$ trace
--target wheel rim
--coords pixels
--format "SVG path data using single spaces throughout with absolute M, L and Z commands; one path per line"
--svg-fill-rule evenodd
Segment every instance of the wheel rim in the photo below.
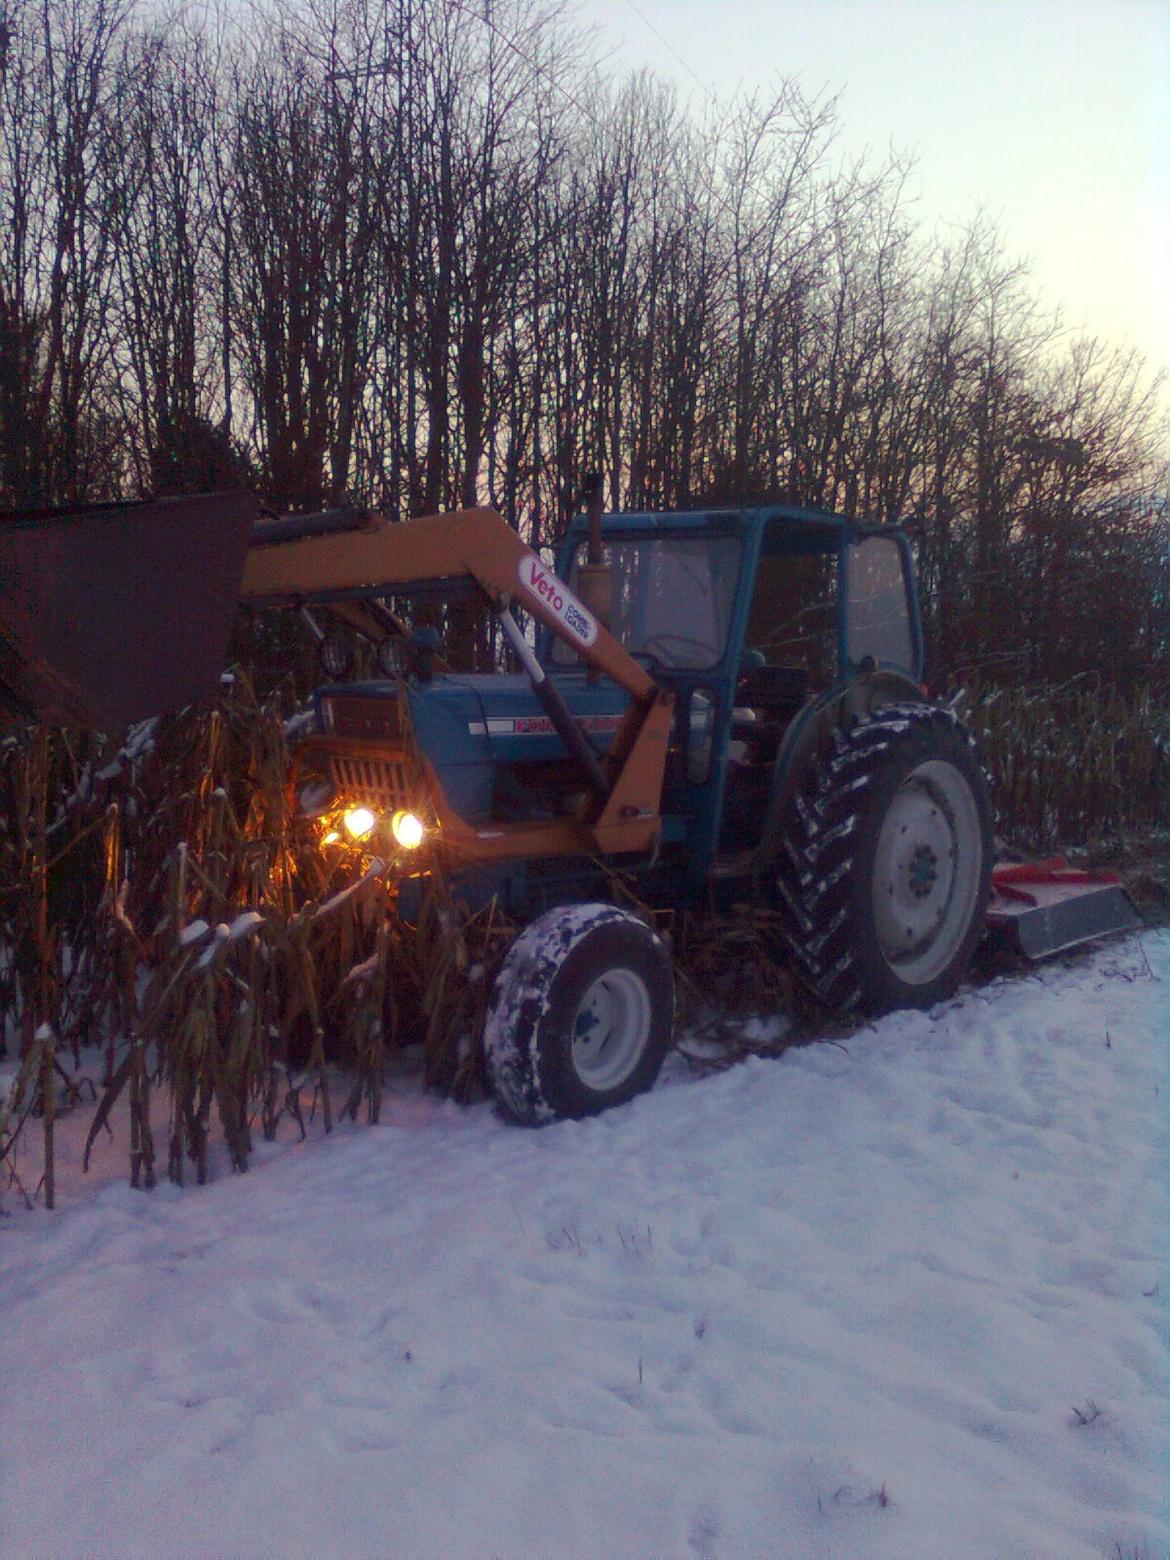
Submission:
M 875 852 L 873 884 L 874 921 L 880 952 L 902 980 L 915 986 L 929 983 L 944 972 L 965 941 L 977 906 L 982 869 L 982 834 L 977 799 L 961 771 L 944 760 L 929 760 L 911 772 L 897 791 L 880 829 Z
M 621 1085 L 635 1068 L 644 1052 L 651 1027 L 651 1003 L 646 983 L 633 970 L 619 969 L 606 972 L 587 989 L 578 1007 L 573 1024 L 572 1061 L 579 1078 L 588 1087 L 601 1092 Z

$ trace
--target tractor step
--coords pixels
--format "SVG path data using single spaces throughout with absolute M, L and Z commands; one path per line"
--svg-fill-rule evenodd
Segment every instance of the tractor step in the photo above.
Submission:
M 739 852 L 723 854 L 716 857 L 712 864 L 709 874 L 712 880 L 724 881 L 750 877 L 755 864 L 755 855 L 753 851 L 747 850 Z
M 988 926 L 1005 936 L 1022 956 L 1035 960 L 1108 935 L 1137 930 L 1143 923 L 1116 873 L 1071 868 L 1062 857 L 1036 862 L 999 864 L 992 871 L 993 892 L 986 915 Z

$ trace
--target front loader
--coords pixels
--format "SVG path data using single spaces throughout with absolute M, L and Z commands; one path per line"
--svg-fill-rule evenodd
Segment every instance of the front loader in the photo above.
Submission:
M 953 993 L 983 932 L 992 879 L 991 809 L 976 746 L 953 711 L 929 699 L 921 685 L 922 650 L 909 543 L 900 530 L 791 506 L 669 514 L 581 515 L 570 524 L 554 570 L 490 509 L 390 523 L 352 513 L 255 521 L 250 499 L 198 499 L 232 536 L 215 597 L 222 617 L 231 601 L 221 577 L 240 561 L 235 595 L 250 606 L 303 608 L 334 676 L 314 696 L 316 730 L 299 745 L 294 783 L 329 852 L 347 828 L 370 854 L 394 860 L 394 913 L 411 916 L 430 872 L 440 868 L 471 907 L 493 900 L 523 927 L 497 978 L 484 1037 L 488 1074 L 504 1106 L 523 1122 L 588 1114 L 634 1096 L 656 1077 L 673 1031 L 673 974 L 665 948 L 643 920 L 612 903 L 616 876 L 652 908 L 770 906 L 800 978 L 829 1009 L 842 1012 L 928 1006 Z M 0 595 L 0 688 L 17 714 L 93 720 L 122 705 L 93 664 L 88 686 L 34 635 L 23 595 Z M 495 614 L 499 669 L 475 674 L 450 664 L 457 603 L 468 596 Z M 1062 924 L 1043 935 L 1075 942 L 1076 901 L 1065 899 Z M 345 668 L 355 646 L 379 670 L 354 681 Z M 161 661 L 150 697 L 168 691 Z M 172 582 L 185 617 L 184 580 Z

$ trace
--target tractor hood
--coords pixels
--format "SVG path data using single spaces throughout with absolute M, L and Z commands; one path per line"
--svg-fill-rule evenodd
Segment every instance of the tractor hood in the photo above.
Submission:
M 410 731 L 437 775 L 450 804 L 467 822 L 478 823 L 511 809 L 516 788 L 546 767 L 567 760 L 566 750 L 525 675 L 440 675 L 428 682 L 367 681 L 323 687 L 316 694 L 318 731 L 345 739 L 360 739 L 382 744 L 405 745 Z M 599 754 L 608 750 L 628 703 L 628 696 L 608 680 L 591 682 L 583 672 L 557 675 L 556 682 L 572 714 Z

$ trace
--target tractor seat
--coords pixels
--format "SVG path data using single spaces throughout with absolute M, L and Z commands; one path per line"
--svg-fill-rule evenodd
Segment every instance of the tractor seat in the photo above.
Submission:
M 736 691 L 737 704 L 755 709 L 769 715 L 774 711 L 792 714 L 808 699 L 811 682 L 810 673 L 803 667 L 762 665 L 748 668 L 739 679 Z
M 795 716 L 808 700 L 811 689 L 811 674 L 803 667 L 761 665 L 748 668 L 737 682 L 730 736 L 736 744 L 744 744 L 741 750 L 746 761 L 762 762 L 774 759 L 784 732 Z

